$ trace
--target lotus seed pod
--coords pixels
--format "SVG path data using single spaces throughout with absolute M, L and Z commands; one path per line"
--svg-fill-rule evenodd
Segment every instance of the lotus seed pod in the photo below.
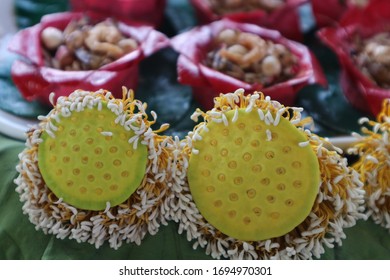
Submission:
M 40 122 L 38 126 L 29 131 L 25 149 L 20 155 L 20 162 L 17 167 L 19 175 L 15 180 L 21 199 L 24 203 L 24 210 L 38 229 L 42 229 L 45 233 L 49 232 L 62 239 L 66 237 L 93 244 L 98 248 L 107 240 L 115 250 L 125 241 L 139 244 L 147 232 L 154 234 L 158 231 L 160 223 L 165 223 L 165 211 L 163 205 L 169 199 L 169 191 L 162 176 L 165 172 L 164 141 L 166 137 L 160 136 L 151 130 L 150 126 L 155 120 L 149 121 L 145 111 L 146 105 L 134 98 L 132 92 L 123 88 L 123 99 L 115 99 L 110 92 L 102 90 L 95 92 L 78 90 L 65 97 L 60 97 L 48 115 L 40 117 Z
M 323 145 L 327 142 L 304 127 L 311 124 L 311 119 L 301 119 L 301 108 L 287 107 L 257 92 L 244 96 L 244 90 L 240 89 L 232 93 L 222 94 L 216 98 L 214 108 L 206 113 L 198 109 L 193 115 L 194 122 L 203 119 L 177 147 L 176 160 L 181 168 L 174 187 L 177 200 L 171 212 L 172 219 L 180 223 L 180 229 L 185 230 L 188 240 L 195 240 L 194 247 L 201 246 L 214 258 L 245 259 L 309 259 L 313 257 L 319 258 L 324 251 L 324 245 L 332 246 L 346 236 L 342 228 L 353 226 L 357 219 L 365 218 L 363 203 L 364 192 L 357 172 L 347 166 L 346 160 L 336 150 L 328 150 Z
M 370 120 L 367 118 L 363 118 L 359 121 L 362 126 L 362 135 L 356 135 L 356 141 L 348 151 L 349 153 L 357 155 L 360 158 L 351 166 L 358 171 L 363 182 L 366 193 L 365 199 L 366 203 L 366 213 L 378 224 L 388 229 L 390 228 L 390 222 L 389 218 L 390 210 L 390 156 L 388 151 L 390 150 L 389 138 L 390 130 L 390 99 L 384 99 L 381 111 L 375 120 Z

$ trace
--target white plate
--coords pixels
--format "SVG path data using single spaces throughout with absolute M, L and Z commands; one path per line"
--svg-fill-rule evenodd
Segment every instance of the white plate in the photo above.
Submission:
M 0 110 L 0 133 L 1 133 L 10 137 L 21 140 L 25 140 L 26 138 L 26 132 L 33 126 L 38 124 L 38 120 L 27 119 L 13 115 L 9 113 L 2 110 Z

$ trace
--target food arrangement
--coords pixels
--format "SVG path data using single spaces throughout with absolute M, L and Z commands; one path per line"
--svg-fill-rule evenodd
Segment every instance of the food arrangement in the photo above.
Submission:
M 386 89 L 390 89 L 390 78 L 388 74 L 390 69 L 390 32 L 381 32 L 371 37 L 367 38 L 361 38 L 358 34 L 351 45 L 355 47 L 351 49 L 351 54 L 353 59 L 357 64 L 361 72 L 379 87 Z
M 387 48 L 387 38 L 389 18 L 389 2 L 381 0 L 376 0 L 362 9 L 352 10 L 344 16 L 339 26 L 322 28 L 318 32 L 319 37 L 324 44 L 331 48 L 334 53 L 336 54 L 341 67 L 340 85 L 347 100 L 356 108 L 373 116 L 379 115 L 383 100 L 390 97 L 390 93 L 385 83 L 387 83 L 384 72 L 387 66 L 385 59 Z
M 215 40 L 218 47 L 207 54 L 207 60 L 205 64 L 216 70 L 238 79 L 250 84 L 259 84 L 266 87 L 278 83 L 282 82 L 294 77 L 298 70 L 297 57 L 285 46 L 281 44 L 275 43 L 269 40 L 265 40 L 255 34 L 229 29 L 225 29 L 218 34 Z
M 267 92 L 268 96 L 287 105 L 294 104 L 298 91 L 311 84 L 326 85 L 326 80 L 317 60 L 306 46 L 283 37 L 279 32 L 250 24 L 238 23 L 225 19 L 219 21 L 215 21 L 210 24 L 196 27 L 180 34 L 171 39 L 172 46 L 179 54 L 177 65 L 178 79 L 180 83 L 191 86 L 194 97 L 204 109 L 211 109 L 213 105 L 213 98 L 219 96 L 220 93 L 232 92 L 241 87 L 248 92 L 259 91 Z
M 138 44 L 136 40 L 122 34 L 118 27 L 118 24 L 112 20 L 108 19 L 93 25 L 89 23 L 88 18 L 82 18 L 78 20 L 73 20 L 67 25 L 63 31 L 57 28 L 49 26 L 42 30 L 41 37 L 44 58 L 46 66 L 67 71 L 92 70 L 97 69 L 118 59 L 128 53 L 132 52 L 138 48 Z
M 23 57 L 13 62 L 11 73 L 12 79 L 25 99 L 29 101 L 36 100 L 51 107 L 49 97 L 51 93 L 55 91 L 55 99 L 61 96 L 65 96 L 78 89 L 83 89 L 94 91 L 101 89 L 109 90 L 115 94 L 122 92 L 120 87 L 136 88 L 138 84 L 139 63 L 145 58 L 168 45 L 168 37 L 149 26 L 134 26 L 110 19 L 103 20 L 96 18 L 91 14 L 85 13 L 66 12 L 45 15 L 38 24 L 19 31 L 12 39 L 9 45 L 11 51 Z M 87 23 L 85 18 L 89 18 Z

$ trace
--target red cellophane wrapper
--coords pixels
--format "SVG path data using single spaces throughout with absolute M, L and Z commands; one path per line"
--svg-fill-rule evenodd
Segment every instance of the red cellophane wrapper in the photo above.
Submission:
M 358 109 L 376 116 L 380 111 L 383 99 L 390 98 L 390 90 L 382 88 L 378 86 L 366 76 L 361 71 L 351 56 L 351 52 L 353 49 L 353 38 L 358 35 L 362 38 L 368 38 L 382 32 L 390 32 L 390 1 L 384 0 L 373 1 L 363 9 L 357 9 L 348 11 L 340 21 L 340 25 L 336 27 L 329 27 L 323 28 L 318 31 L 319 38 L 336 53 L 341 67 L 340 84 L 344 94 L 347 99 L 352 105 Z
M 219 96 L 220 93 L 232 92 L 239 88 L 243 88 L 246 92 L 261 91 L 266 95 L 286 105 L 293 105 L 298 91 L 307 85 L 317 83 L 324 86 L 327 85 L 325 77 L 319 63 L 306 46 L 294 41 L 285 38 L 278 31 L 263 28 L 259 26 L 251 24 L 234 22 L 223 18 L 222 20 L 213 22 L 207 25 L 200 26 L 184 33 L 178 35 L 171 39 L 171 43 L 173 47 L 179 54 L 177 63 L 178 75 L 178 79 L 180 83 L 192 86 L 194 97 L 205 109 L 209 109 L 213 107 L 213 98 Z M 264 39 L 279 43 L 287 47 L 292 53 L 298 57 L 298 71 L 295 77 L 283 82 L 266 87 L 260 84 L 250 84 L 213 69 L 204 64 L 208 52 L 212 50 L 214 46 L 213 43 L 214 39 L 220 31 L 228 28 L 256 34 Z
M 122 97 L 122 85 L 130 89 L 135 89 L 138 82 L 138 67 L 141 60 L 160 49 L 169 45 L 169 39 L 163 34 L 150 27 L 144 26 L 130 26 L 118 21 L 118 26 L 123 35 L 133 38 L 138 42 L 138 48 L 114 61 L 95 70 L 75 71 L 66 71 L 45 66 L 40 37 L 43 29 L 50 26 L 63 30 L 73 20 L 77 20 L 86 15 L 82 13 L 64 12 L 44 16 L 38 24 L 20 31 L 13 37 L 9 45 L 10 50 L 22 56 L 23 58 L 14 62 L 11 69 L 11 75 L 14 82 L 24 98 L 29 101 L 37 100 L 43 103 L 49 104 L 49 96 L 51 92 L 55 92 L 55 100 L 60 96 L 66 96 L 77 89 L 89 90 L 93 91 L 101 89 L 105 89 L 111 91 L 114 95 L 118 93 L 118 97 Z M 95 22 L 91 17 L 91 23 Z
M 72 11 L 79 12 L 83 12 L 88 11 L 92 13 L 97 17 L 103 18 L 110 17 L 115 18 L 125 23 L 129 23 L 138 22 L 144 25 L 150 25 L 155 27 L 161 24 L 163 18 L 166 5 L 166 0 L 112 0 L 108 1 L 94 0 L 70 0 L 70 6 Z
M 369 2 L 376 1 L 374 0 L 359 1 L 355 0 L 311 0 L 311 3 L 314 17 L 316 21 L 317 27 L 321 27 L 332 26 L 337 25 L 341 19 L 344 15 L 352 10 L 358 9 L 363 9 L 365 5 Z
M 270 29 L 275 29 L 282 33 L 283 36 L 298 41 L 302 41 L 303 35 L 300 25 L 299 13 L 298 8 L 309 1 L 306 0 L 286 0 L 286 3 L 281 7 L 269 13 L 263 10 L 255 10 L 248 12 L 243 12 L 237 11 L 237 12 L 220 15 L 214 12 L 209 4 L 208 0 L 190 0 L 193 6 L 200 23 L 205 24 L 224 18 L 239 22 L 255 24 Z
M 346 1 L 334 0 L 326 0 L 328 1 L 320 0 L 313 0 L 311 1 L 313 13 L 317 26 L 320 27 L 328 26 L 337 24 L 339 20 L 348 8 L 348 5 Z

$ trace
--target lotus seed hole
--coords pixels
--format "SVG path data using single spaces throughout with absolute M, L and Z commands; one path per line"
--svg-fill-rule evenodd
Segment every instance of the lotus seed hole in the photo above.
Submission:
M 125 133 L 120 133 L 120 135 L 119 136 L 121 140 L 126 140 L 127 137 Z
M 87 191 L 88 190 L 84 187 L 81 187 L 80 186 L 79 191 L 81 194 L 85 194 Z
M 226 176 L 223 174 L 222 173 L 218 174 L 218 177 L 217 177 L 219 181 L 224 182 L 226 180 Z
M 298 161 L 294 161 L 292 164 L 292 166 L 293 168 L 298 169 L 302 167 L 302 163 Z
M 211 162 L 212 160 L 212 156 L 210 154 L 206 154 L 204 157 L 204 160 L 208 162 Z
M 54 150 L 56 146 L 55 142 L 51 142 L 53 143 L 50 143 L 49 148 L 50 151 Z
M 221 200 L 217 200 L 214 202 L 214 206 L 217 207 L 221 207 L 222 205 L 222 201 Z
M 236 215 L 237 214 L 235 210 L 232 210 L 228 212 L 228 216 L 231 218 L 234 218 Z
M 61 147 L 65 148 L 66 146 L 67 148 L 67 142 L 65 141 L 61 141 L 60 143 Z
M 277 185 L 277 189 L 280 191 L 284 191 L 286 188 L 285 184 L 281 183 Z
M 235 177 L 233 181 L 235 185 L 241 185 L 243 182 L 243 177 Z
M 262 130 L 262 126 L 260 125 L 255 125 L 253 129 L 257 132 L 258 132 Z
M 276 212 L 272 212 L 270 215 L 271 218 L 274 219 L 278 219 L 280 217 L 280 213 Z
M 53 155 L 54 156 L 51 156 L 49 161 L 52 162 L 56 162 L 57 158 L 57 157 Z
M 73 145 L 72 150 L 75 152 L 79 152 L 80 150 L 80 146 L 76 144 L 77 145 Z
M 246 191 L 248 198 L 253 199 L 256 195 L 256 190 L 254 189 L 249 189 Z
M 276 198 L 272 195 L 268 195 L 266 198 L 269 203 L 274 203 L 276 200 Z
M 261 165 L 257 165 L 259 164 L 252 166 L 252 170 L 254 173 L 258 173 L 262 171 L 262 169 Z
M 69 156 L 65 156 L 64 158 L 63 156 L 63 162 L 65 163 L 69 163 L 70 159 L 70 157 Z
M 222 130 L 222 135 L 224 136 L 228 136 L 229 134 L 229 129 L 226 128 Z
M 95 192 L 97 195 L 101 195 L 103 192 L 104 191 L 100 188 L 97 188 L 96 187 Z
M 209 177 L 211 173 L 210 172 L 208 169 L 204 169 L 206 170 L 202 170 L 201 173 L 204 177 Z
M 126 153 L 127 156 L 130 157 L 133 155 L 133 151 L 131 150 L 127 150 Z
M 278 138 L 278 134 L 276 132 L 272 132 L 271 135 L 272 140 L 277 140 Z
M 98 114 L 98 118 L 101 120 L 103 120 L 105 118 L 103 114 Z
M 286 172 L 285 168 L 281 167 L 279 167 L 276 169 L 276 173 L 279 175 L 284 175 Z
M 111 141 L 112 140 L 112 136 L 105 136 L 105 140 L 107 141 Z
M 301 188 L 302 186 L 302 182 L 300 180 L 296 180 L 293 182 L 293 186 L 296 188 Z
M 275 153 L 273 151 L 269 151 L 265 153 L 266 158 L 269 159 L 273 159 L 275 157 Z
M 257 216 L 261 216 L 262 212 L 261 208 L 257 207 L 254 207 L 256 208 L 252 208 L 254 209 L 252 210 L 255 215 Z
M 262 185 L 269 185 L 270 183 L 270 179 L 267 177 L 264 178 L 260 180 L 262 181 L 260 181 Z
M 248 217 L 244 217 L 243 219 L 243 223 L 246 225 L 250 224 L 251 223 L 251 219 Z
M 84 131 L 86 132 L 90 131 L 90 126 L 89 125 L 85 125 L 83 128 Z
M 240 123 L 239 122 L 238 127 L 240 130 L 244 130 L 246 126 L 245 125 L 244 123 Z
M 105 173 L 103 176 L 104 179 L 106 180 L 110 180 L 111 179 L 111 175 L 109 173 Z
M 211 141 L 210 139 L 210 145 L 215 147 L 216 145 L 217 147 L 218 141 L 216 139 L 212 139 Z
M 93 182 L 95 179 L 96 178 L 92 175 L 88 175 L 87 178 L 88 181 Z
M 109 152 L 112 153 L 116 153 L 118 150 L 119 149 L 115 146 L 113 146 L 109 148 Z
M 98 133 L 99 133 L 103 132 L 103 128 L 101 127 L 99 127 L 96 129 Z
M 86 141 L 87 144 L 89 145 L 93 144 L 94 141 L 93 138 L 87 138 Z
M 72 187 L 74 184 L 74 182 L 70 180 L 68 180 L 67 179 L 66 184 L 68 187 Z
M 237 162 L 235 161 L 231 161 L 228 163 L 228 167 L 232 169 L 238 168 L 237 167 Z
M 244 140 L 240 137 L 239 137 L 237 138 L 236 138 L 234 142 L 235 142 L 236 145 L 241 145 L 243 141 Z
M 98 147 L 94 149 L 94 153 L 97 155 L 103 154 L 102 153 L 102 148 Z
M 58 127 L 58 131 L 61 132 L 64 130 L 64 127 L 60 125 Z
M 294 202 L 292 199 L 288 199 L 285 201 L 285 205 L 290 207 L 293 206 Z
M 228 150 L 224 148 L 224 149 L 221 150 L 220 153 L 221 156 L 226 157 L 228 154 Z
M 115 191 L 118 189 L 118 185 L 117 184 L 114 184 L 110 185 L 109 189 L 110 187 L 110 190 Z
M 213 186 L 207 186 L 206 191 L 210 193 L 214 192 L 215 191 L 215 187 Z
M 118 159 L 117 159 L 113 161 L 114 166 L 119 166 L 123 163 Z
M 98 160 L 95 164 L 95 167 L 99 169 L 103 168 L 104 164 L 103 166 L 103 162 L 99 161 Z
M 57 169 L 56 174 L 57 176 L 61 176 L 63 172 L 62 173 L 62 169 Z
M 89 160 L 90 159 L 86 156 L 84 156 L 81 158 L 81 162 L 84 164 L 87 164 Z
M 130 176 L 128 175 L 130 175 L 128 171 L 125 171 L 121 172 L 121 177 L 125 177 L 123 178 L 128 177 Z
M 73 137 L 74 137 L 78 134 L 77 133 L 75 129 L 71 129 L 69 132 L 69 135 Z
M 260 144 L 261 143 L 257 140 L 252 140 L 251 142 L 251 146 L 255 148 L 259 146 Z
M 72 170 L 72 173 L 77 176 L 78 175 L 80 174 L 80 169 L 76 168 Z
M 291 147 L 289 146 L 284 146 L 282 149 L 283 153 L 288 154 L 290 151 L 291 153 Z
M 252 159 L 252 155 L 249 153 L 244 153 L 243 158 L 245 161 L 250 161 Z
M 230 201 L 237 201 L 239 197 L 238 196 L 236 193 L 231 193 L 229 196 Z
M 71 121 L 76 122 L 77 120 L 78 119 L 74 116 L 72 116 L 71 119 Z

